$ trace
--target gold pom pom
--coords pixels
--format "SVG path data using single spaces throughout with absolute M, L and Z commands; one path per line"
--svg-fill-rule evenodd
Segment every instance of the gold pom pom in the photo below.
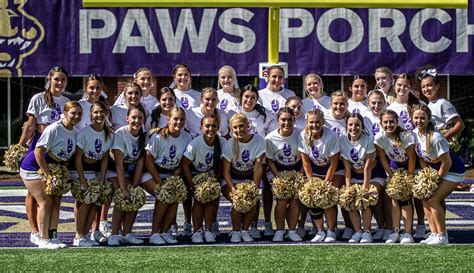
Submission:
M 155 195 L 157 199 L 162 202 L 167 204 L 171 204 L 179 202 L 183 202 L 187 197 L 188 192 L 186 186 L 184 182 L 180 177 L 176 176 L 169 176 L 161 187 L 158 184 L 155 190 Z
M 192 181 L 194 185 L 198 185 L 206 181 L 211 177 L 213 177 L 213 173 L 212 175 L 211 172 L 205 172 L 197 175 L 192 178 Z
M 427 199 L 433 196 L 438 187 L 438 184 L 440 180 L 439 176 L 438 171 L 430 167 L 425 167 L 419 171 L 415 178 L 415 183 L 413 186 L 413 194 L 415 198 L 422 199 Z
M 340 190 L 339 205 L 344 209 L 348 211 L 358 210 L 357 206 L 356 208 L 357 191 L 356 184 L 354 184 L 349 187 L 349 189 L 344 185 Z
M 339 189 L 333 186 L 331 182 L 322 180 L 322 179 L 316 177 L 312 177 L 307 179 L 307 181 L 301 188 L 298 193 L 300 201 L 306 206 L 310 208 L 319 208 L 326 209 L 334 206 L 337 204 L 339 197 Z
M 115 205 L 119 209 L 126 212 L 133 212 L 137 211 L 145 204 L 146 200 L 146 195 L 142 188 L 138 186 L 134 188 L 132 185 L 128 185 L 127 188 L 130 194 L 129 198 L 126 198 L 124 194 L 120 188 L 116 189 L 113 198 Z
M 232 202 L 233 208 L 237 211 L 242 213 L 246 213 L 250 211 L 256 204 L 259 199 L 259 191 L 257 187 L 255 187 L 254 182 L 250 180 L 246 180 L 236 185 L 236 192 L 230 194 Z
M 398 200 L 402 201 L 407 200 L 411 197 L 414 180 L 413 176 L 409 175 L 407 171 L 403 169 L 399 169 L 394 172 L 392 177 L 389 179 L 387 179 L 386 190 L 387 195 L 394 200 Z
M 377 189 L 374 185 L 369 185 L 369 189 L 365 189 L 362 185 L 358 184 L 355 184 L 357 191 L 357 196 L 355 205 L 356 209 L 360 210 L 364 210 L 368 208 L 377 204 L 379 196 Z
M 272 189 L 275 195 L 279 199 L 293 199 L 298 197 L 298 193 L 299 189 L 303 186 L 306 180 L 301 172 L 291 171 L 280 171 L 277 175 L 272 181 Z
M 74 198 L 79 202 L 85 204 L 91 204 L 97 202 L 98 199 L 100 195 L 101 187 L 101 182 L 96 179 L 88 179 L 86 180 L 87 186 L 87 188 L 82 188 L 79 181 L 75 181 L 71 189 L 71 192 Z
M 106 180 L 105 179 L 104 183 L 100 183 L 100 193 L 98 198 L 95 204 L 97 206 L 101 206 L 108 203 L 112 200 L 113 193 L 114 193 L 112 185 L 112 183 L 111 183 Z
M 4 159 L 3 162 L 5 166 L 9 168 L 13 171 L 19 171 L 20 165 L 21 160 L 25 157 L 28 150 L 28 147 L 23 146 L 19 144 L 14 144 L 16 145 L 11 145 L 4 155 Z
M 195 185 L 194 198 L 201 203 L 207 203 L 215 200 L 220 197 L 221 192 L 221 188 L 219 183 L 215 177 L 209 176 L 206 180 L 200 183 L 196 186 Z
M 38 170 L 38 174 L 42 176 L 42 181 L 46 183 L 45 192 L 47 195 L 56 196 L 61 196 L 66 193 L 71 189 L 71 184 L 69 180 L 69 173 L 68 169 L 64 166 L 60 164 L 53 164 L 49 163 L 51 164 L 47 164 L 50 174 L 50 175 L 46 177 L 41 169 Z

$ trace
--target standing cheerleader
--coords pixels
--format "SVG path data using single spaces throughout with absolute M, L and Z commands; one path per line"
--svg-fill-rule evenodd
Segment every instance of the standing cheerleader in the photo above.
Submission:
M 113 137 L 110 129 L 107 124 L 108 116 L 108 108 L 104 102 L 93 102 L 90 111 L 90 119 L 92 123 L 78 132 L 77 137 L 77 145 L 73 167 L 75 171 L 71 171 L 71 179 L 79 181 L 81 188 L 87 189 L 87 179 L 95 179 L 102 184 L 109 183 L 106 179 L 106 172 L 108 164 L 108 154 Z M 100 236 L 99 232 L 94 230 L 93 236 L 96 241 L 91 241 L 85 236 L 88 232 L 100 208 L 93 204 L 84 204 L 77 201 L 76 206 L 77 211 L 76 218 L 76 234 L 73 245 L 78 247 L 98 245 L 99 241 L 105 240 L 105 237 Z
M 126 118 L 128 125 L 121 127 L 116 130 L 111 147 L 111 158 L 109 158 L 109 164 L 106 178 L 111 181 L 115 190 L 120 189 L 127 199 L 131 196 L 127 188 L 129 184 L 136 188 L 141 181 L 144 164 L 144 149 L 146 141 L 143 129 L 143 124 L 145 117 L 145 110 L 141 104 L 137 106 L 129 106 Z M 108 245 L 113 246 L 120 245 L 120 241 L 125 241 L 131 244 L 142 244 L 143 240 L 139 239 L 131 232 L 133 224 L 137 215 L 137 211 L 131 212 L 122 211 L 116 206 L 114 206 L 112 218 L 112 231 L 108 241 Z M 122 229 L 123 236 L 118 235 L 120 228 Z
M 65 105 L 69 100 L 61 94 L 67 86 L 67 79 L 68 75 L 66 70 L 61 67 L 54 67 L 50 69 L 47 78 L 47 83 L 45 87 L 45 91 L 34 95 L 31 99 L 26 113 L 28 117 L 27 123 L 22 132 L 19 142 L 20 145 L 24 146 L 31 138 L 29 149 L 28 151 L 33 151 L 39 138 L 46 127 L 47 126 L 59 120 Z M 30 238 L 30 242 L 36 245 L 39 243 L 40 236 L 37 219 L 37 208 L 38 204 L 29 191 L 27 191 L 25 203 L 27 215 L 31 230 Z
M 137 83 L 140 87 L 142 91 L 142 95 L 140 101 L 143 105 L 149 114 L 158 102 L 158 100 L 149 92 L 154 88 L 155 84 L 155 79 L 152 72 L 149 68 L 142 67 L 136 71 L 133 75 L 133 82 Z M 115 101 L 113 106 L 118 105 L 125 104 L 126 100 L 123 91 Z
M 186 110 L 190 109 L 190 108 L 199 106 L 200 98 L 200 92 L 195 90 L 191 89 L 191 73 L 189 67 L 185 64 L 177 64 L 173 69 L 172 73 L 174 80 L 170 87 L 173 88 L 177 98 L 180 103 L 181 104 L 177 106 L 181 106 Z
M 449 243 L 446 227 L 446 211 L 444 203 L 445 198 L 457 187 L 460 182 L 464 181 L 465 173 L 465 169 L 464 165 L 456 155 L 449 151 L 449 147 L 446 138 L 436 131 L 432 122 L 431 110 L 425 105 L 415 105 L 412 109 L 412 120 L 416 128 L 413 132 L 416 137 L 416 146 L 415 150 L 420 159 L 421 168 L 429 166 L 437 170 L 440 178 L 437 189 L 432 197 L 423 201 L 423 206 L 427 217 L 431 232 L 427 239 L 420 242 L 423 244 L 437 245 Z
M 288 107 L 283 107 L 278 111 L 277 118 L 279 128 L 266 136 L 266 150 L 267 162 L 271 177 L 275 177 L 281 171 L 293 171 L 301 172 L 301 157 L 298 151 L 298 141 L 300 130 L 296 129 L 294 125 L 295 121 L 294 111 Z M 299 201 L 297 195 L 292 199 L 276 199 L 275 218 L 277 229 L 273 238 L 274 243 L 283 241 L 284 236 L 285 218 L 289 228 L 288 237 L 291 241 L 303 241 L 296 231 L 296 227 L 299 214 Z M 287 181 L 289 184 L 293 181 Z
M 364 124 L 370 133 L 374 136 L 381 131 L 380 121 L 380 117 L 381 113 L 385 110 L 386 103 L 383 92 L 379 90 L 371 90 L 368 95 L 368 110 L 364 117 Z
M 171 88 L 167 87 L 163 87 L 158 91 L 157 95 L 158 99 L 158 103 L 146 120 L 145 124 L 145 128 L 147 132 L 153 128 L 162 128 L 167 126 L 169 118 L 169 114 L 172 109 L 176 107 L 176 96 L 174 92 Z
M 366 112 L 368 111 L 367 92 L 367 84 L 365 80 L 361 78 L 355 78 L 353 81 L 349 90 L 352 94 L 351 98 L 348 101 L 348 108 L 349 112 L 354 113 L 359 113 L 363 116 L 365 116 Z
M 348 99 L 346 95 L 343 91 L 338 91 L 331 93 L 331 110 L 324 112 L 325 122 L 324 126 L 330 129 L 336 133 L 338 137 L 346 134 L 346 118 L 349 114 L 348 109 Z
M 413 176 L 415 168 L 416 157 L 415 152 L 415 141 L 412 133 L 404 130 L 398 124 L 398 116 L 393 110 L 386 110 L 381 115 L 381 122 L 383 130 L 376 135 L 374 141 L 378 156 L 384 169 L 388 175 L 389 179 L 393 177 L 394 170 L 402 169 L 407 171 L 409 176 Z M 391 200 L 391 211 L 393 227 L 393 233 L 388 236 L 385 243 L 397 243 L 406 244 L 414 242 L 412 235 L 413 227 L 413 211 L 412 196 L 405 200 Z M 405 229 L 404 233 L 400 238 L 400 217 L 402 213 Z
M 326 181 L 330 181 L 335 187 L 341 188 L 344 182 L 344 176 L 335 173 L 344 169 L 339 159 L 339 139 L 335 132 L 323 126 L 325 122 L 323 112 L 319 109 L 315 109 L 309 111 L 306 115 L 307 122 L 306 126 L 299 139 L 299 148 L 303 164 L 304 171 L 307 177 L 318 177 Z M 310 209 L 310 214 L 314 224 L 318 230 L 311 242 L 319 243 L 324 241 L 328 243 L 335 242 L 336 238 L 336 234 L 335 230 L 337 225 L 337 206 L 332 207 L 324 210 L 326 216 L 328 228 L 327 234 L 324 232 L 323 219 L 323 209 Z
M 219 127 L 219 118 L 213 114 L 204 116 L 201 120 L 201 127 L 202 135 L 195 138 L 189 143 L 184 154 L 182 165 L 182 169 L 188 185 L 191 190 L 194 191 L 194 186 L 191 178 L 196 174 L 208 172 L 212 173 L 217 180 L 220 181 L 222 174 L 221 162 L 220 158 L 223 144 L 225 139 L 217 135 Z M 205 203 L 201 203 L 196 199 L 194 199 L 192 213 L 194 233 L 191 238 L 193 243 L 201 243 L 205 241 L 208 243 L 215 243 L 215 236 L 211 231 L 213 225 L 216 221 L 216 212 L 219 201 L 218 199 Z M 205 221 L 205 229 L 202 228 L 203 218 Z
M 223 195 L 231 202 L 230 193 L 236 192 L 235 184 L 240 183 L 245 180 L 252 180 L 258 189 L 263 173 L 262 163 L 265 157 L 265 141 L 263 137 L 257 134 L 251 134 L 249 128 L 249 119 L 243 114 L 238 113 L 233 115 L 230 121 L 233 137 L 225 142 L 222 155 L 223 161 L 223 175 L 224 179 L 221 183 Z M 251 223 L 254 219 L 257 211 L 257 204 L 248 213 L 240 213 L 232 207 L 231 215 L 232 223 L 231 242 L 236 243 L 243 241 L 247 242 L 254 241 L 250 235 L 249 228 Z
M 330 111 L 331 107 L 331 100 L 329 96 L 325 95 L 323 91 L 324 85 L 322 80 L 320 76 L 316 74 L 309 74 L 304 78 L 305 91 L 307 96 L 302 102 L 302 110 L 303 116 L 309 111 L 315 109 L 320 109 L 324 111 Z
M 295 96 L 295 93 L 291 90 L 284 88 L 284 76 L 285 78 L 283 67 L 274 65 L 270 66 L 266 69 L 267 75 L 267 81 L 268 83 L 266 88 L 259 90 L 259 95 L 262 100 L 262 105 L 273 113 L 273 115 L 276 115 L 279 109 L 285 105 L 287 98 L 291 96 Z
M 395 82 L 395 86 L 396 100 L 386 108 L 395 111 L 399 117 L 399 125 L 402 129 L 406 130 L 411 131 L 415 128 L 411 120 L 409 115 L 410 111 L 410 107 L 421 102 L 411 93 L 411 83 L 409 79 L 407 74 L 401 74 L 396 77 Z
M 219 101 L 219 109 L 227 113 L 230 111 L 238 112 L 240 103 L 239 101 L 240 97 L 240 90 L 237 78 L 236 73 L 233 67 L 225 65 L 219 69 L 218 74 L 218 90 L 217 90 Z
M 61 201 L 61 196 L 50 196 L 45 193 L 46 185 L 38 171 L 41 171 L 45 177 L 51 177 L 51 171 L 47 164 L 67 165 L 66 163 L 75 151 L 76 137 L 73 128 L 81 119 L 82 111 L 80 104 L 76 102 L 67 102 L 64 107 L 64 118 L 46 127 L 37 142 L 34 150 L 30 150 L 21 164 L 20 169 L 20 175 L 26 187 L 30 193 L 38 203 L 38 219 L 39 237 L 38 244 L 39 248 L 54 249 L 67 247 L 66 245 L 57 238 L 57 231 Z
M 130 82 L 125 85 L 123 92 L 125 100 L 125 104 L 115 105 L 110 108 L 111 116 L 112 129 L 115 130 L 119 129 L 120 127 L 127 126 L 129 122 L 127 118 L 129 111 L 131 107 L 136 107 L 143 106 L 140 101 L 142 94 L 141 88 L 136 82 Z M 144 107 L 145 113 L 144 119 L 146 119 L 148 113 Z
M 387 104 L 390 104 L 394 102 L 396 97 L 395 91 L 393 85 L 393 74 L 391 70 L 387 67 L 380 67 L 375 70 L 374 76 L 376 83 L 376 88 L 381 90 L 383 93 Z
M 86 96 L 82 99 L 78 101 L 83 109 L 83 113 L 81 122 L 75 127 L 78 130 L 82 129 L 88 126 L 92 123 L 90 112 L 92 104 L 99 101 L 101 95 L 103 91 L 103 84 L 102 80 L 99 76 L 95 75 L 90 75 L 85 82 L 84 87 L 85 93 L 86 91 Z
M 296 96 L 292 96 L 288 98 L 286 103 L 284 105 L 292 109 L 294 114 L 295 120 L 294 124 L 295 128 L 297 128 L 301 130 L 303 130 L 306 125 L 306 121 L 304 112 L 302 110 L 302 101 L 300 97 Z

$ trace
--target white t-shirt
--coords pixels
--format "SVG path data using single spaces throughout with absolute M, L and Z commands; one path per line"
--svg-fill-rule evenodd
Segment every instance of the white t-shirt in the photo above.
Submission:
M 302 153 L 308 155 L 312 163 L 318 166 L 323 167 L 327 166 L 330 162 L 330 157 L 339 152 L 340 152 L 339 139 L 335 132 L 327 128 L 323 128 L 322 138 L 313 141 L 312 147 L 310 147 L 306 144 L 304 136 L 305 131 L 302 131 L 299 136 L 299 145 L 298 150 Z
M 202 135 L 193 139 L 187 146 L 185 151 L 183 155 L 191 161 L 195 169 L 199 172 L 205 172 L 209 171 L 213 168 L 214 160 L 214 146 L 210 146 L 206 144 Z M 218 136 L 220 143 L 222 153 L 223 146 L 225 139 L 221 137 Z
M 149 94 L 148 96 L 142 96 L 140 101 L 144 107 L 150 114 L 154 107 L 158 102 L 158 100 L 153 95 Z M 113 106 L 118 105 L 125 104 L 125 99 L 123 91 L 117 98 L 114 103 Z
M 257 134 L 264 137 L 278 127 L 275 116 L 267 109 L 263 108 L 265 111 L 266 117 L 264 121 L 264 116 L 255 110 L 248 112 L 242 111 L 241 113 L 245 115 L 249 119 L 250 127 L 250 134 Z M 231 117 L 236 113 L 231 110 L 228 115 L 230 132 L 232 132 L 230 121 Z
M 239 98 L 234 97 L 231 93 L 224 92 L 223 89 L 222 89 L 217 90 L 217 91 L 219 103 L 218 106 L 219 109 L 227 113 L 230 111 L 239 112 L 239 107 L 240 103 L 239 102 Z
M 166 138 L 159 134 L 155 133 L 151 136 L 145 148 L 147 152 L 155 158 L 154 163 L 163 169 L 172 170 L 176 168 L 179 164 L 181 160 L 183 154 L 188 144 L 191 140 L 191 136 L 186 132 L 182 130 L 177 138 L 170 135 Z
M 200 104 L 201 92 L 191 89 L 190 89 L 186 91 L 181 91 L 177 89 L 174 89 L 175 94 L 177 98 L 177 101 L 180 101 L 181 106 L 186 110 L 187 110 L 193 107 L 198 107 Z
M 120 128 L 120 127 L 128 125 L 127 120 L 127 113 L 129 109 L 126 104 L 123 104 L 119 105 L 115 105 L 110 108 L 112 128 L 115 129 Z M 149 114 L 145 107 L 145 118 L 144 122 L 146 120 Z
M 341 119 L 338 119 L 334 118 L 331 111 L 327 111 L 325 112 L 324 113 L 325 121 L 324 126 L 330 129 L 336 133 L 339 138 L 342 135 L 346 135 L 346 123 L 345 118 Z
M 82 109 L 82 116 L 81 120 L 75 127 L 76 130 L 80 130 L 88 126 L 92 123 L 90 115 L 90 109 L 92 105 L 89 101 L 85 99 L 82 99 L 77 102 L 81 105 Z
M 363 101 L 359 102 L 356 102 L 351 99 L 349 99 L 348 102 L 348 111 L 351 113 L 358 113 L 362 115 L 364 117 L 369 110 L 368 109 L 368 101 L 367 99 Z
M 244 143 L 238 142 L 238 149 L 239 153 L 238 158 L 234 162 L 233 147 L 234 138 L 229 139 L 225 142 L 222 157 L 224 159 L 231 163 L 232 167 L 236 170 L 243 172 L 247 172 L 252 170 L 254 165 L 255 160 L 265 153 L 265 140 L 261 135 L 254 134 L 252 138 L 248 143 Z
M 323 111 L 330 111 L 331 109 L 331 98 L 325 95 L 318 99 L 313 99 L 310 97 L 306 97 L 306 98 L 302 100 L 302 114 L 304 115 L 309 111 L 315 109 L 319 109 Z
M 140 136 L 133 136 L 129 130 L 128 125 L 119 128 L 115 133 L 112 143 L 111 150 L 117 150 L 121 151 L 124 155 L 124 163 L 128 164 L 136 162 L 140 156 L 140 149 L 138 141 Z
M 306 120 L 304 115 L 302 114 L 299 118 L 295 120 L 295 124 L 294 127 L 300 130 L 303 130 L 305 128 L 306 124 Z
M 60 120 L 65 104 L 70 100 L 62 95 L 58 97 L 52 96 L 54 103 L 54 109 L 48 107 L 46 100 L 44 98 L 44 92 L 36 94 L 31 98 L 26 114 L 32 114 L 36 119 L 36 124 L 43 124 L 48 125 Z
M 154 125 L 158 128 L 162 128 L 167 126 L 169 119 L 169 117 L 163 113 L 161 113 L 160 116 L 158 123 L 158 126 Z M 145 122 L 145 130 L 148 132 L 152 127 L 152 115 L 150 114 L 147 118 Z
M 405 130 L 410 131 L 412 131 L 415 127 L 412 122 L 410 118 L 408 106 L 408 104 L 401 104 L 395 101 L 386 108 L 395 111 L 398 115 L 399 122 L 399 126 Z
M 273 160 L 278 169 L 279 164 L 281 166 L 289 167 L 297 165 L 301 160 L 301 156 L 298 150 L 298 142 L 301 131 L 295 128 L 290 136 L 285 137 L 280 135 L 277 129 L 272 132 L 266 136 L 266 158 Z
M 106 135 L 104 130 L 100 132 L 95 131 L 91 126 L 87 126 L 81 130 L 77 134 L 77 146 L 82 149 L 85 157 L 90 159 L 97 160 L 101 160 L 104 155 L 108 152 L 112 143 L 113 135 L 109 133 L 109 137 L 106 139 L 105 137 Z
M 364 119 L 364 124 L 366 131 L 372 134 L 372 136 L 374 136 L 382 130 L 380 122 L 380 117 L 378 116 L 374 116 L 372 112 L 370 111 L 369 111 L 365 114 Z
M 62 124 L 61 120 L 59 120 L 46 127 L 38 141 L 35 147 L 45 147 L 47 151 L 51 152 L 55 156 L 59 159 L 66 161 L 74 154 L 76 147 L 76 134 L 74 130 L 69 130 Z
M 267 88 L 265 88 L 258 91 L 259 93 L 259 97 L 261 100 L 264 107 L 273 113 L 273 115 L 276 115 L 279 109 L 285 106 L 286 101 L 288 97 L 293 96 L 295 96 L 295 93 L 291 90 L 284 88 L 280 91 L 276 92 L 271 91 Z
M 395 145 L 395 140 L 388 137 L 384 131 L 380 131 L 382 132 L 377 133 L 374 139 L 374 143 L 378 146 L 384 150 L 389 159 L 399 163 L 405 163 L 408 159 L 406 149 L 411 145 L 415 144 L 415 138 L 412 132 L 406 131 L 400 133 L 400 139 L 401 143 L 399 147 Z
M 370 154 L 375 152 L 374 140 L 372 136 L 371 136 L 366 133 L 362 133 L 362 134 L 359 140 L 353 142 L 348 139 L 347 135 L 345 135 L 340 138 L 341 156 L 344 159 L 349 161 L 354 169 L 363 169 L 365 165 L 365 159 L 367 154 Z
M 447 100 L 443 98 L 440 98 L 429 102 L 428 106 L 432 113 L 432 120 L 435 126 L 438 130 L 446 128 L 450 120 L 456 117 L 460 117 L 454 106 Z
M 202 112 L 200 106 L 194 107 L 186 111 L 186 128 L 189 132 L 193 138 L 194 138 L 202 134 L 200 127 L 201 125 L 201 121 L 204 116 Z M 226 113 L 224 111 L 217 109 L 219 116 L 219 132 L 221 136 L 226 136 L 229 132 L 228 118 Z
M 436 131 L 432 133 L 431 138 L 430 144 L 429 151 L 426 150 L 426 135 L 419 135 L 417 127 L 413 131 L 415 136 L 416 144 L 415 150 L 418 156 L 422 158 L 425 161 L 429 163 L 438 158 L 443 154 L 449 152 L 449 146 L 448 142 L 444 136 L 440 132 Z

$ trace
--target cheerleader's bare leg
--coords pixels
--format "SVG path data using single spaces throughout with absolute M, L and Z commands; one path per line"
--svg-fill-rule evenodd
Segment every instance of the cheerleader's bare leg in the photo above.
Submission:
M 40 180 L 23 180 L 25 185 L 32 196 L 37 202 L 39 206 L 37 215 L 38 229 L 40 233 L 40 237 L 43 239 L 49 239 L 49 233 L 50 225 L 49 227 L 51 217 L 51 213 L 53 206 L 53 202 L 52 198 L 44 193 L 45 184 Z
M 442 204 L 445 198 L 455 190 L 460 183 L 451 182 L 446 180 L 441 180 L 435 193 L 432 197 L 427 200 L 428 205 L 429 205 L 433 220 L 436 225 L 437 233 L 441 233 L 446 234 L 446 212 L 445 208 Z
M 28 190 L 26 195 L 25 202 L 25 207 L 28 220 L 30 225 L 31 231 L 32 233 L 36 233 L 39 231 L 38 228 L 38 222 L 37 218 L 38 208 L 38 204 L 34 197 L 33 197 L 29 191 Z

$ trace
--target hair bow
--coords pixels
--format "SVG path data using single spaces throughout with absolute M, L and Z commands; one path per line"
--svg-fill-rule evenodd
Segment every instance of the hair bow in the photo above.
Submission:
M 437 73 L 436 69 L 434 68 L 430 68 L 432 69 L 424 69 L 420 71 L 420 73 L 419 80 L 420 80 L 428 76 L 436 77 Z

